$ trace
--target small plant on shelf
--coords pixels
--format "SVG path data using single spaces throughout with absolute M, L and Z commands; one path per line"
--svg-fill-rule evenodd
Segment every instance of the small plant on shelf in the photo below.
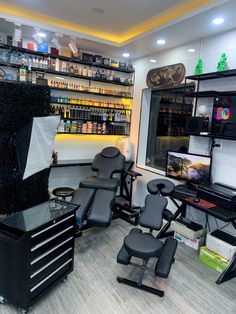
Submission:
M 203 62 L 202 58 L 199 58 L 197 63 L 195 67 L 195 75 L 199 75 L 203 73 Z
M 219 61 L 218 62 L 217 67 L 217 71 L 220 72 L 225 71 L 227 68 L 227 57 L 226 53 L 222 53 Z

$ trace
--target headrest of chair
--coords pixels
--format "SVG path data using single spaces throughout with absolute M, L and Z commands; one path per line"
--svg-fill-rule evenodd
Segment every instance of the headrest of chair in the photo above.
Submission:
M 150 194 L 157 194 L 159 193 L 164 196 L 168 196 L 172 194 L 175 188 L 175 185 L 170 181 L 166 179 L 156 179 L 151 181 L 147 184 L 147 188 Z
M 113 158 L 117 157 L 120 153 L 119 149 L 115 147 L 108 147 L 104 148 L 101 152 L 101 155 L 106 158 Z

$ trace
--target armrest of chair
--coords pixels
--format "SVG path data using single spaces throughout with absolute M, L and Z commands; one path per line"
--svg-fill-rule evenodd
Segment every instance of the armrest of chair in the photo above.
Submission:
M 132 178 L 132 179 L 136 178 L 135 179 L 139 176 L 142 176 L 142 174 L 132 170 L 127 170 L 129 171 L 125 171 L 125 175 L 126 174 Z

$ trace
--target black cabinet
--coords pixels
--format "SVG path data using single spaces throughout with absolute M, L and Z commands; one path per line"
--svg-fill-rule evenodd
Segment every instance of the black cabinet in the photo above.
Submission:
M 58 201 L 49 201 L 41 204 L 13 215 L 5 219 L 0 222 L 0 270 L 0 294 L 3 300 L 5 299 L 25 312 L 29 309 L 34 302 L 50 288 L 60 280 L 64 279 L 73 270 L 74 250 L 74 234 L 76 221 L 75 214 L 77 207 L 69 203 Z

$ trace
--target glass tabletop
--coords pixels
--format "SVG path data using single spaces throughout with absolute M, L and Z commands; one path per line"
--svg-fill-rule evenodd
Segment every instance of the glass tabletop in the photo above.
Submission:
M 2 220 L 1 223 L 9 226 L 19 230 L 25 231 L 25 232 L 34 230 L 40 226 L 68 213 L 72 212 L 80 206 L 59 200 L 54 199 L 25 210 L 14 214 Z

